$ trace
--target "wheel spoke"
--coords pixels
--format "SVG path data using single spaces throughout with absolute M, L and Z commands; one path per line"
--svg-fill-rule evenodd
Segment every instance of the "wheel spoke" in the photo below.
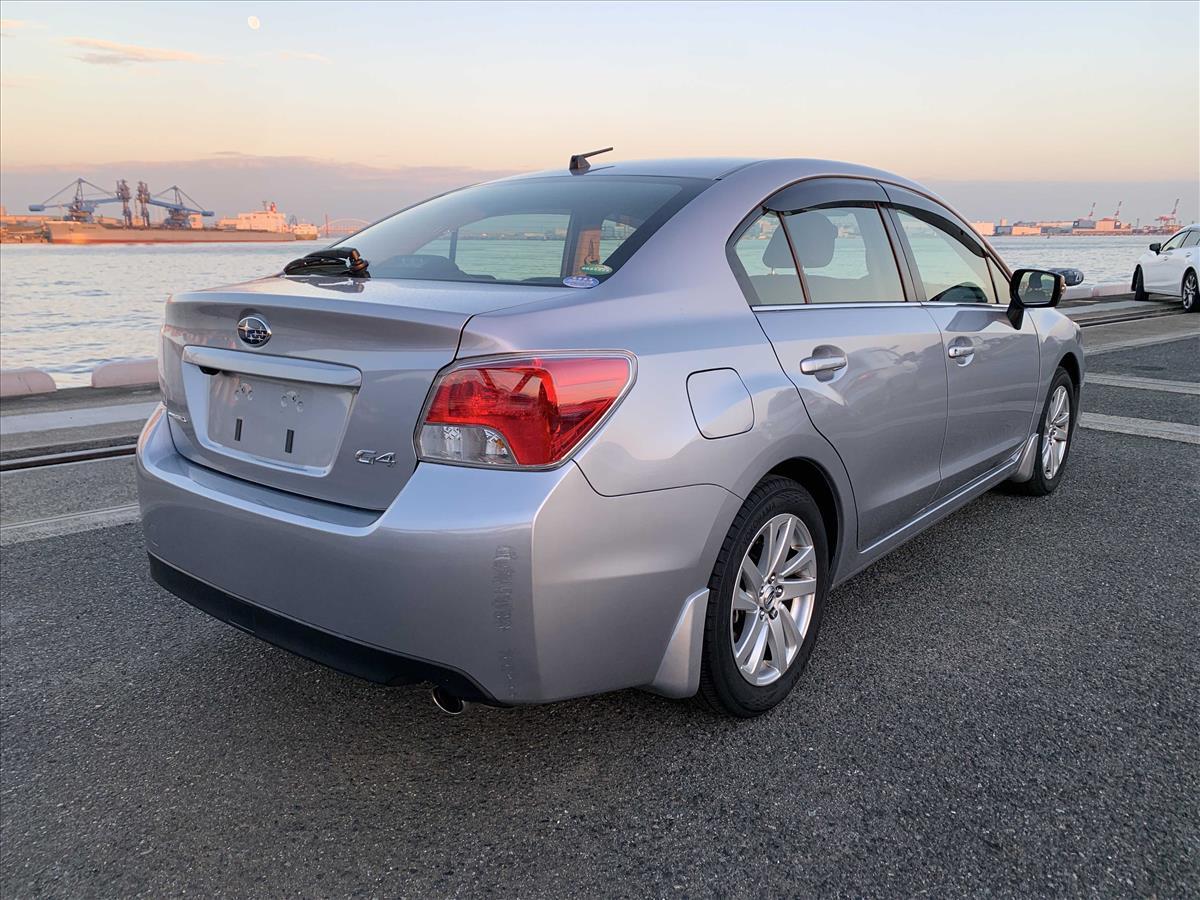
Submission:
M 746 580 L 752 591 L 757 592 L 762 586 L 764 582 L 763 574 L 760 570 L 753 562 L 748 555 L 743 559 L 740 572 L 742 577 Z M 764 547 L 764 556 L 766 551 Z
M 795 620 L 793 611 L 785 608 L 781 611 L 780 618 L 783 622 L 783 626 L 788 638 L 794 646 L 798 648 L 802 645 L 804 638 L 804 634 L 801 630 L 800 624 Z M 796 611 L 805 611 L 808 604 L 796 604 Z
M 745 669 L 752 654 L 755 643 L 762 635 L 765 630 L 762 620 L 756 615 L 748 617 L 744 625 L 740 639 L 734 649 L 735 659 L 740 667 Z
M 768 641 L 772 656 L 772 664 L 781 676 L 786 671 L 789 660 L 789 656 L 782 618 L 787 615 L 786 610 L 774 618 L 769 620 Z
M 788 600 L 810 595 L 816 591 L 816 578 L 798 578 L 796 579 L 791 579 L 780 582 L 783 592 L 780 600 Z
M 769 629 L 764 620 L 756 620 L 757 626 L 752 640 L 748 646 L 743 667 L 750 675 L 756 674 L 761 667 L 765 654 L 769 633 Z
M 814 559 L 815 553 L 813 546 L 803 547 L 791 560 L 788 560 L 778 574 L 781 579 L 790 577 L 801 569 Z
M 759 606 L 753 595 L 746 591 L 739 588 L 735 588 L 733 596 L 733 610 L 745 612 L 749 614 L 756 614 L 759 610 Z
M 789 516 L 779 521 L 773 522 L 770 530 L 769 557 L 765 554 L 763 558 L 767 560 L 767 566 L 763 572 L 764 576 L 778 572 L 787 552 L 791 545 L 793 536 L 793 519 Z
M 1060 386 L 1056 391 L 1052 415 L 1052 421 L 1056 424 L 1060 421 L 1066 406 L 1066 390 Z

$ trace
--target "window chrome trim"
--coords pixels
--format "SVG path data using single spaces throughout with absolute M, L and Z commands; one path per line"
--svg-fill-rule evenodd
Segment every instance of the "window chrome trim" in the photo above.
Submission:
M 769 311 L 837 309 L 892 308 L 908 305 L 915 307 L 921 306 L 920 302 L 903 300 L 889 301 L 879 301 L 874 300 L 859 302 L 816 303 L 796 304 L 769 304 L 751 305 L 750 309 L 755 312 L 764 311 Z

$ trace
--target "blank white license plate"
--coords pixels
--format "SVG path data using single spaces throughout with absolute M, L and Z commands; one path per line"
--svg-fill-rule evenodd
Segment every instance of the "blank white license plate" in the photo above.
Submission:
M 223 372 L 210 376 L 208 436 L 213 443 L 263 459 L 291 465 L 324 468 L 331 465 L 344 431 L 353 395 L 352 388 L 271 379 Z

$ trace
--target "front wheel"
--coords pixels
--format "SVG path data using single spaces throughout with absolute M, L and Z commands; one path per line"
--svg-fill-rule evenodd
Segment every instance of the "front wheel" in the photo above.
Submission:
M 1012 485 L 1015 492 L 1036 496 L 1048 495 L 1057 488 L 1062 479 L 1078 416 L 1075 406 L 1077 397 L 1072 380 L 1066 370 L 1060 367 L 1057 371 L 1050 387 L 1039 426 L 1037 456 L 1032 477 L 1029 481 Z
M 754 717 L 774 707 L 789 694 L 805 666 L 815 643 L 829 588 L 828 547 L 824 523 L 817 504 L 804 488 L 788 478 L 773 476 L 763 480 L 747 498 L 732 525 L 721 550 L 710 583 L 699 696 L 716 711 L 743 718 Z
M 1181 287 L 1181 296 L 1182 306 L 1185 312 L 1200 312 L 1200 287 L 1198 287 L 1197 274 L 1194 270 L 1189 270 L 1185 275 Z

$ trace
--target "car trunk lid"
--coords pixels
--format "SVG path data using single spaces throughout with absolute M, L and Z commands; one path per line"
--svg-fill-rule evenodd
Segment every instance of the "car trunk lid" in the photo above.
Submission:
M 542 287 L 392 280 L 271 277 L 242 285 L 177 295 L 166 305 L 160 371 L 172 435 L 179 452 L 193 461 L 232 476 L 293 493 L 366 509 L 386 509 L 410 477 L 416 465 L 413 435 L 435 374 L 454 359 L 463 327 L 472 315 L 554 296 L 555 291 Z

